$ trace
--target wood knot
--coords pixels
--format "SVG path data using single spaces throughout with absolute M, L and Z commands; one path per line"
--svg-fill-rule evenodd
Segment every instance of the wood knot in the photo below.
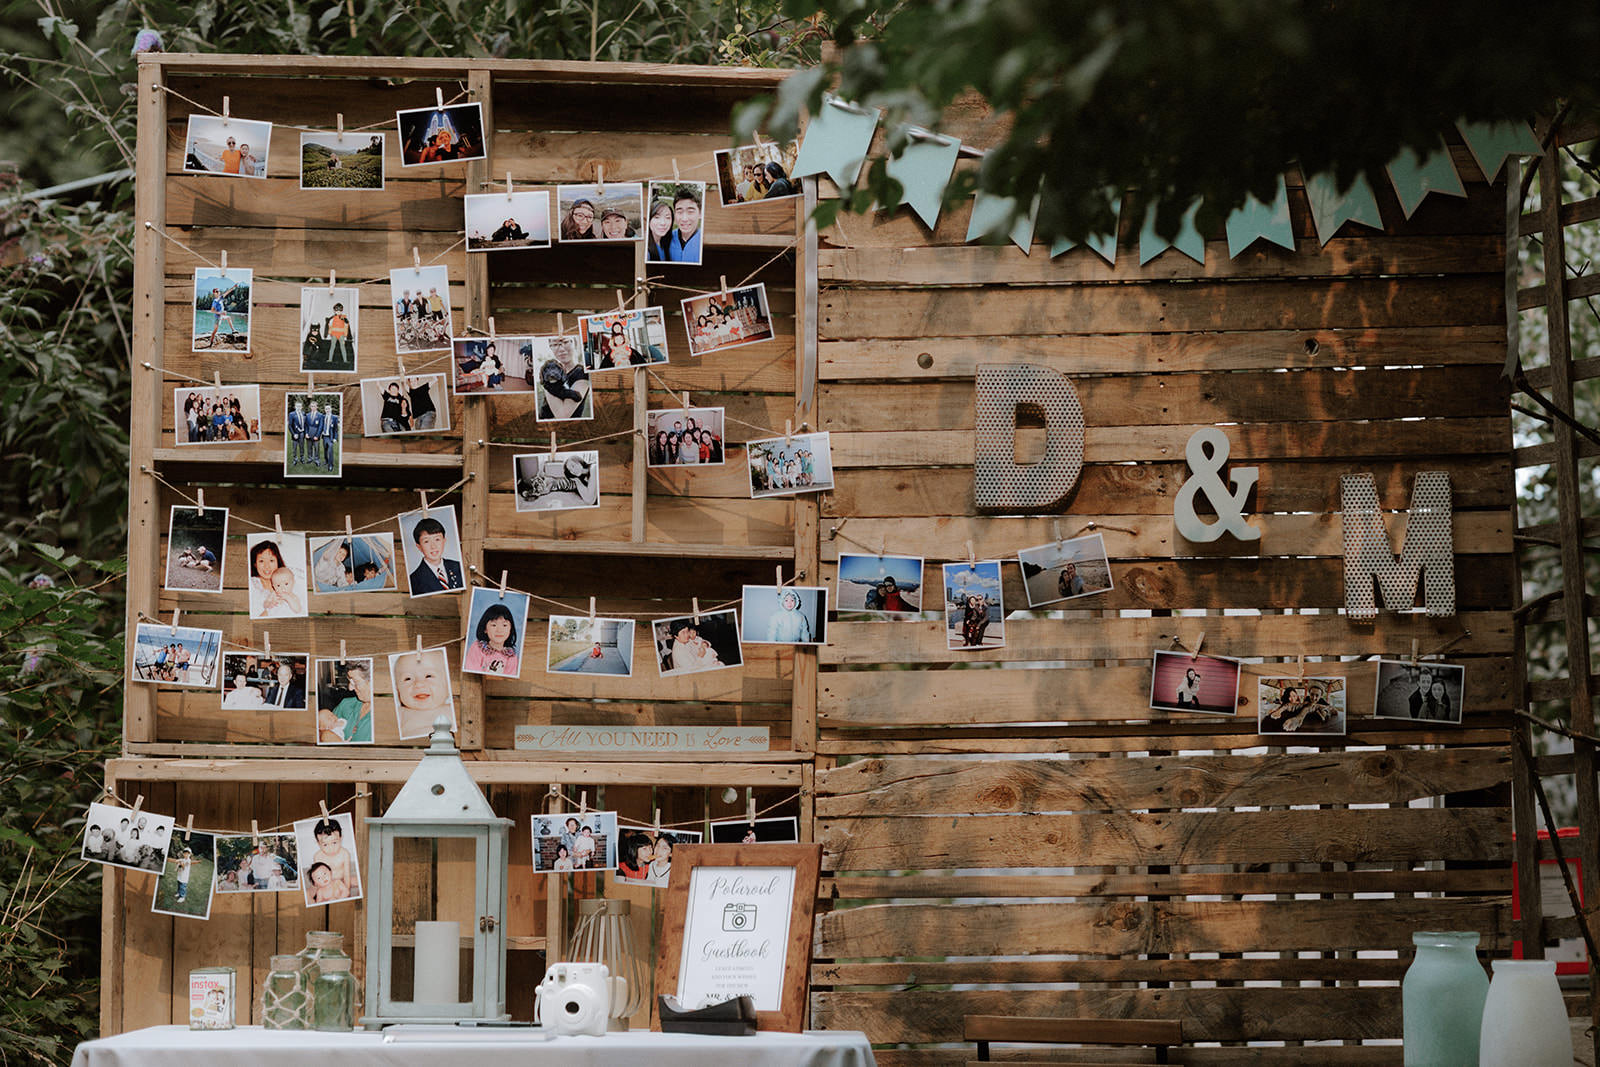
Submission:
M 996 784 L 983 791 L 978 799 L 993 808 L 1011 810 L 1019 808 L 1020 797 L 1016 789 L 1008 785 L 1002 784 Z
M 1164 575 L 1159 568 L 1142 566 L 1128 569 L 1121 577 L 1123 586 L 1135 602 L 1156 605 L 1162 605 L 1172 602 L 1174 592 L 1172 581 Z
M 1139 905 L 1131 902 L 1122 902 L 1109 905 L 1105 910 L 1104 919 L 1100 925 L 1125 932 L 1137 930 L 1143 925 L 1144 915 Z

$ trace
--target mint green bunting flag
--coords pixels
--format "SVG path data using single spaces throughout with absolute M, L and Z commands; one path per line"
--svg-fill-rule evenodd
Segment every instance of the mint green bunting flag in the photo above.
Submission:
M 901 184 L 903 191 L 903 202 L 909 205 L 930 229 L 936 226 L 942 203 L 944 189 L 948 185 L 961 148 L 959 140 L 933 134 L 919 128 L 911 127 L 905 130 L 909 140 L 901 154 L 887 160 L 887 175 Z
M 1114 266 L 1117 248 L 1116 232 L 1120 227 L 1121 200 L 1112 189 L 1108 188 L 1103 192 L 1107 202 L 1112 208 L 1114 218 L 1112 235 L 1093 235 L 1086 240 L 1085 246 L 1098 255 L 1110 266 Z M 1077 246 L 1077 242 L 1065 237 L 1057 239 L 1052 243 L 1049 254 L 1051 260 Z
M 856 182 L 881 114 L 880 109 L 869 109 L 824 93 L 822 106 L 807 126 L 795 166 L 794 178 L 826 173 L 843 190 L 852 189 Z
M 1314 223 L 1321 245 L 1325 245 L 1346 222 L 1357 222 L 1382 230 L 1383 224 L 1374 192 L 1364 175 L 1358 175 L 1347 191 L 1341 193 L 1334 178 L 1330 174 L 1322 173 L 1306 178 L 1306 191 L 1311 208 Z
M 1030 212 L 1011 221 L 1011 216 L 1017 204 L 1016 198 L 992 195 L 979 190 L 975 194 L 972 212 L 966 237 L 968 242 L 985 238 L 992 238 L 1001 233 L 1010 221 L 1008 238 L 1026 254 L 1030 254 L 1034 228 L 1039 207 L 1039 197 L 1035 195 Z
M 1513 155 L 1540 155 L 1542 150 L 1525 122 L 1507 120 L 1493 123 L 1468 123 L 1458 120 L 1456 125 L 1487 181 L 1494 181 L 1507 158 Z
M 1147 207 L 1139 240 L 1139 262 L 1141 266 L 1158 256 L 1169 248 L 1174 248 L 1203 266 L 1205 255 L 1205 241 L 1193 222 L 1200 205 L 1200 200 L 1195 200 L 1181 217 L 1178 234 L 1169 241 L 1157 235 L 1155 227 L 1158 203 L 1153 201 Z
M 1258 239 L 1264 239 L 1289 251 L 1295 251 L 1295 236 L 1291 220 L 1286 183 L 1280 175 L 1275 198 L 1271 205 L 1264 204 L 1252 195 L 1247 195 L 1244 204 L 1230 213 L 1225 224 L 1230 259 L 1236 257 Z
M 1459 197 L 1466 197 L 1464 186 L 1454 166 L 1448 147 L 1442 142 L 1421 161 L 1414 150 L 1409 147 L 1403 148 L 1386 169 L 1406 219 L 1411 217 L 1430 192 Z

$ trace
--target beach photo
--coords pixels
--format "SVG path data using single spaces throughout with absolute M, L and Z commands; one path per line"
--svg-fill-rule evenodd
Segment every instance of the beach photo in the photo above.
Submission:
M 840 612 L 868 612 L 887 617 L 909 617 L 920 612 L 923 559 L 918 557 L 881 556 L 847 553 L 839 553 L 836 610 Z
M 1104 545 L 1103 535 L 1095 533 L 1085 536 L 1020 550 L 1018 556 L 1029 606 L 1033 608 L 1106 591 L 1112 589 L 1112 576 Z

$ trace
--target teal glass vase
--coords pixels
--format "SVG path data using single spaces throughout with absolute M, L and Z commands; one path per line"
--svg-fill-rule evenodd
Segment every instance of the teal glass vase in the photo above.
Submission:
M 1404 1054 L 1404 1067 L 1477 1067 L 1479 1062 L 1480 1032 L 1489 979 L 1475 952 L 1481 936 L 1476 932 L 1414 932 L 1415 957 L 1402 982 Z

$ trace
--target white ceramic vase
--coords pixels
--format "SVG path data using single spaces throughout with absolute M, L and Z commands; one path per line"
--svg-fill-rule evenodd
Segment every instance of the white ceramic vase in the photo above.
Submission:
M 1570 1067 L 1574 1060 L 1569 1024 L 1552 960 L 1495 960 L 1492 964 L 1493 975 L 1484 1007 L 1480 1040 L 1480 1067 Z

